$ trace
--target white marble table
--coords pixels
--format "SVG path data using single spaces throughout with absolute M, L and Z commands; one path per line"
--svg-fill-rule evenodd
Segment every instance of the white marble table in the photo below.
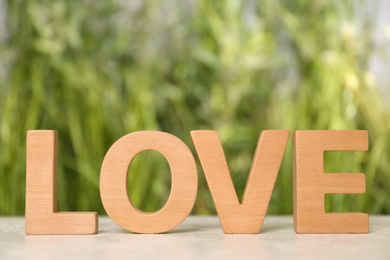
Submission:
M 99 233 L 95 235 L 24 235 L 24 218 L 14 218 L 0 217 L 0 259 L 134 259 L 275 259 L 379 259 L 390 260 L 390 216 L 370 216 L 370 226 L 371 230 L 369 234 L 343 235 L 297 235 L 293 229 L 293 218 L 289 216 L 267 216 L 265 220 L 261 234 L 251 235 L 225 235 L 217 217 L 190 217 L 180 226 L 168 233 L 155 235 L 143 235 L 130 233 L 118 226 L 106 217 L 99 217 Z

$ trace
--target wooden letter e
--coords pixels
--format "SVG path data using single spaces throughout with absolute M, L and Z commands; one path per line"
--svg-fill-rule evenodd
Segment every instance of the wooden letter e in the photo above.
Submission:
M 368 149 L 368 135 L 367 131 L 328 131 L 318 130 L 316 131 L 299 131 L 295 132 L 293 141 L 294 167 L 294 215 L 295 231 L 298 233 L 368 233 L 369 229 L 368 218 L 368 214 L 358 213 L 325 213 L 325 194 L 348 193 L 361 193 L 365 192 L 365 174 L 359 174 L 324 173 L 324 151 L 364 151 Z

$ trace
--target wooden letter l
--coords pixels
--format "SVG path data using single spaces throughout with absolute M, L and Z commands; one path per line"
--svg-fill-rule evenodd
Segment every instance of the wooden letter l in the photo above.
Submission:
M 27 150 L 26 181 L 26 200 L 25 223 L 25 230 L 26 234 L 43 234 L 47 235 L 56 234 L 97 234 L 97 212 L 72 213 L 74 212 L 57 212 L 57 132 L 53 130 L 33 130 L 27 132 Z

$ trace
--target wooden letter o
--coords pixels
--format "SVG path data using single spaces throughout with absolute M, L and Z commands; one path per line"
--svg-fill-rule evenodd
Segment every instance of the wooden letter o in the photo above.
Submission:
M 132 232 L 139 233 L 160 233 L 168 231 L 181 224 L 190 213 L 193 207 L 196 197 L 198 185 L 197 169 L 193 155 L 187 146 L 178 138 L 170 134 L 157 131 L 142 131 L 129 134 L 121 138 L 110 147 L 102 163 L 100 179 L 100 192 L 103 205 L 110 218 L 122 227 Z M 141 211 L 134 206 L 129 199 L 127 191 L 127 180 L 128 170 L 132 161 L 137 154 L 145 150 L 155 150 L 161 153 L 168 161 L 171 171 L 171 189 L 169 198 L 164 207 L 155 212 L 149 213 Z

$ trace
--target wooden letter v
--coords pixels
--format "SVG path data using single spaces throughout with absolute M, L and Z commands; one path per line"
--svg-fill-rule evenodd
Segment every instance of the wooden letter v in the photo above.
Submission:
M 191 135 L 203 169 L 221 222 L 225 233 L 236 234 L 256 234 L 260 232 L 279 170 L 289 136 L 289 131 L 285 130 L 268 130 L 261 133 L 256 150 L 241 203 L 238 200 L 221 144 L 217 131 L 202 131 L 192 131 Z

